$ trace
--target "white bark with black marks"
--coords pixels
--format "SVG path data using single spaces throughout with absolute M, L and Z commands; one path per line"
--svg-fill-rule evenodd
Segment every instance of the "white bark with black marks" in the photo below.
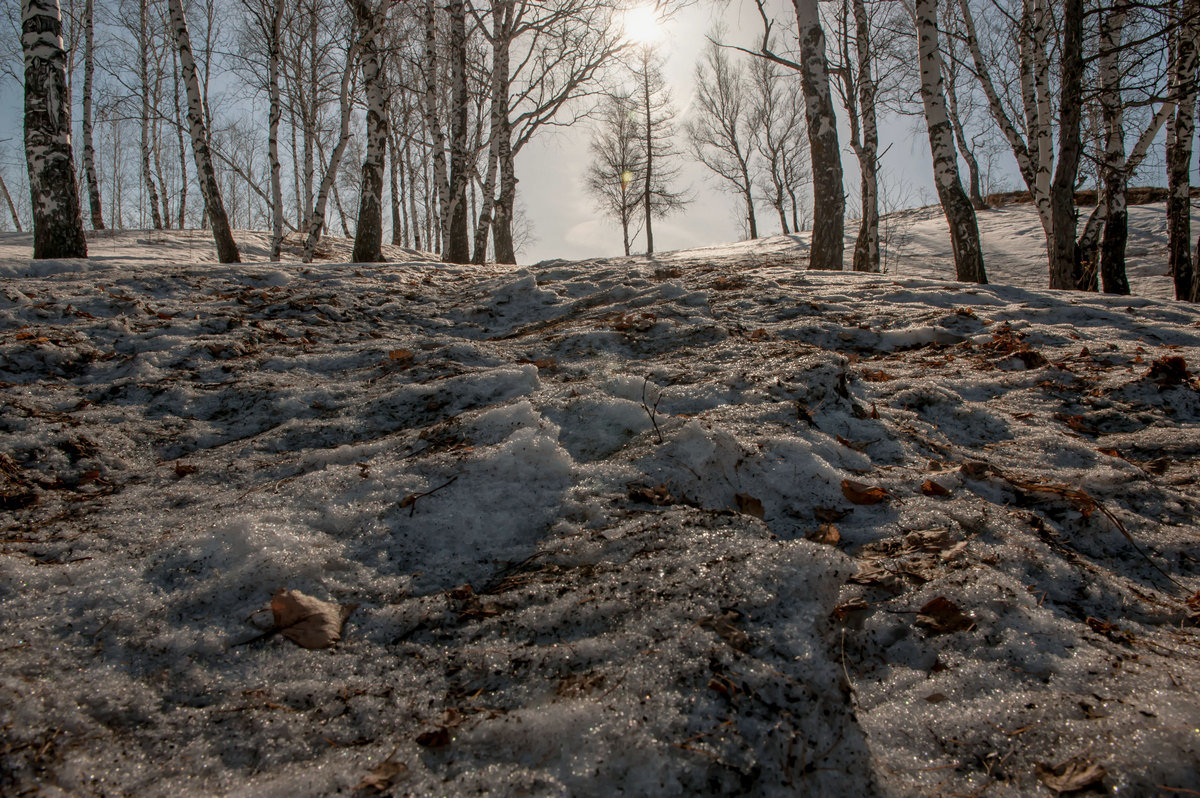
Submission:
M 205 211 L 213 233 L 219 262 L 224 263 L 241 262 L 238 250 L 233 238 L 224 206 L 208 143 L 206 116 L 196 64 L 192 52 L 190 38 L 181 0 L 167 0 L 173 37 L 179 54 L 181 71 L 188 97 L 188 119 L 195 165 L 205 205 Z
M 83 153 L 83 167 L 89 203 L 90 219 L 94 230 L 105 230 L 99 185 L 95 163 L 95 151 L 93 141 L 93 107 L 94 49 L 94 0 L 86 0 L 84 7 L 84 32 L 82 116 L 81 127 Z
M 34 259 L 86 258 L 87 251 L 72 155 L 69 104 L 66 79 L 66 57 L 61 36 L 61 17 L 57 0 L 24 0 L 22 10 L 22 46 L 24 57 L 25 90 L 24 101 L 24 142 L 28 171 L 34 229 Z
M 362 170 L 359 206 L 352 257 L 355 262 L 378 262 L 382 260 L 383 182 L 383 170 L 388 138 L 388 93 L 384 54 L 380 38 L 392 0 L 378 0 L 378 5 L 372 6 L 369 0 L 346 0 L 355 18 L 356 31 L 359 36 L 363 82 L 367 102 L 366 117 L 366 149 Z
M 843 269 L 845 199 L 840 149 L 838 144 L 837 125 L 830 90 L 825 37 L 821 26 L 817 0 L 793 0 L 799 34 L 801 75 L 809 137 L 814 194 L 814 218 L 809 265 L 810 269 L 839 270 Z
M 962 187 L 957 166 L 957 151 L 952 128 L 946 109 L 938 37 L 936 0 L 915 0 L 915 13 L 921 81 L 921 93 L 934 168 L 935 184 L 949 227 L 958 281 L 987 283 L 974 208 Z
M 1190 223 L 1191 207 L 1190 194 L 1191 182 L 1189 173 L 1195 136 L 1198 71 L 1200 64 L 1200 0 L 1184 0 L 1176 7 L 1178 26 L 1172 80 L 1176 106 L 1167 141 L 1168 198 L 1167 203 L 1168 260 L 1177 299 L 1194 302 L 1200 301 L 1200 268 L 1192 261 Z

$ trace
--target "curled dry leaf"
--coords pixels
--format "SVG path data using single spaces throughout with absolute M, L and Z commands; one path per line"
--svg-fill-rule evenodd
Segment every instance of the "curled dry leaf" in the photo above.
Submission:
M 950 495 L 951 491 L 941 484 L 931 479 L 927 479 L 922 484 L 920 488 L 922 493 L 927 496 L 936 497 L 945 497 Z
M 1079 791 L 1100 783 L 1107 773 L 1102 766 L 1081 757 L 1076 757 L 1052 767 L 1044 764 L 1037 765 L 1036 772 L 1040 781 L 1056 793 L 1061 794 Z
M 747 633 L 734 624 L 741 618 L 741 614 L 733 609 L 718 616 L 710 616 L 702 619 L 697 623 L 700 627 L 713 631 L 729 645 L 736 650 L 744 652 L 750 649 L 752 645 L 751 639 Z
M 840 533 L 837 527 L 831 523 L 822 524 L 822 525 L 806 536 L 808 540 L 825 545 L 836 546 L 840 541 Z
M 378 792 L 383 792 L 387 790 L 400 779 L 408 773 L 408 767 L 403 763 L 395 760 L 389 759 L 378 764 L 355 786 L 355 790 L 372 790 Z
M 341 639 L 341 631 L 345 621 L 358 605 L 354 604 L 342 605 L 317 599 L 298 591 L 285 589 L 278 592 L 272 597 L 270 604 L 276 626 L 284 636 L 301 646 L 310 649 L 328 648 Z
M 417 736 L 415 740 L 420 746 L 431 748 L 439 748 L 447 746 L 451 741 L 450 731 L 442 726 L 422 733 Z
M 944 596 L 939 596 L 930 601 L 920 609 L 916 619 L 916 624 L 929 629 L 935 633 L 944 633 L 958 631 L 966 631 L 975 627 L 974 619 L 962 612 L 960 608 Z
M 668 506 L 676 503 L 676 499 L 669 491 L 665 483 L 654 487 L 634 486 L 629 489 L 629 498 L 634 501 L 647 503 L 657 506 Z
M 841 484 L 844 496 L 853 503 L 863 505 L 872 505 L 884 501 L 889 495 L 887 491 L 880 487 L 863 484 L 844 478 Z
M 748 494 L 738 493 L 735 496 L 735 501 L 740 512 L 762 519 L 765 517 L 765 509 L 763 503 L 759 499 Z

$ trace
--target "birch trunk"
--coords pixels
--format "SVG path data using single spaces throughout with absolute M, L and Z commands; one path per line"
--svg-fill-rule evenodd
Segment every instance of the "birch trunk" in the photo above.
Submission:
M 177 52 L 172 60 L 175 67 L 174 82 L 174 100 L 173 105 L 180 172 L 180 199 L 178 207 L 178 229 L 183 229 L 185 222 L 188 188 L 187 156 L 184 136 L 186 109 L 181 92 L 182 77 L 179 73 Z
M 1050 60 L 1047 47 L 1051 21 L 1046 0 L 1033 0 L 1032 33 L 1033 80 L 1036 97 L 1036 120 L 1028 132 L 1031 142 L 1036 142 L 1034 149 L 1037 157 L 1036 174 L 1033 190 L 1033 198 L 1048 237 L 1053 242 L 1055 235 L 1053 226 L 1057 220 L 1051 197 L 1054 169 L 1052 99 L 1050 79 Z M 1070 13 L 1066 9 L 1070 4 L 1069 0 L 1064 8 L 1064 26 L 1071 24 Z M 1065 56 L 1061 68 L 1066 78 Z M 1070 233 L 1073 241 L 1075 228 L 1072 224 Z
M 643 192 L 644 222 L 647 248 L 646 255 L 653 255 L 654 251 L 652 219 L 653 214 L 652 195 L 654 158 L 653 133 L 649 59 L 643 52 L 643 87 L 644 139 L 644 173 Z
M 323 230 L 328 199 L 344 152 L 350 138 L 352 82 L 357 59 L 357 36 L 347 50 L 346 61 L 341 80 L 339 96 L 340 116 L 339 137 L 330 156 L 329 163 L 321 182 L 314 204 L 304 228 L 306 232 L 302 258 L 303 262 L 308 263 L 312 261 Z
M 493 102 L 497 96 L 502 98 L 500 113 L 495 119 L 499 126 L 496 133 L 497 149 L 497 165 L 499 173 L 500 190 L 496 201 L 492 224 L 494 253 L 497 264 L 516 264 L 513 230 L 517 182 L 512 144 L 512 129 L 507 100 L 510 87 L 510 68 L 508 47 L 505 47 L 494 56 L 494 67 L 496 74 Z
M 450 41 L 452 102 L 451 121 L 451 160 L 449 221 L 442 261 L 453 263 L 468 263 L 471 259 L 470 243 L 468 235 L 468 218 L 467 187 L 470 178 L 468 160 L 468 101 L 466 81 L 467 42 L 466 31 L 466 12 L 464 0 L 450 0 L 448 7 L 451 25 Z
M 204 200 L 206 213 L 213 232 L 219 262 L 224 263 L 240 262 L 240 257 L 229 226 L 209 148 L 205 112 L 200 86 L 181 0 L 168 0 L 172 31 L 179 54 L 182 74 L 188 97 L 188 113 L 193 153 L 199 182 Z
M 278 147 L 279 129 L 282 112 L 280 81 L 281 43 L 284 0 L 273 0 L 272 19 L 270 31 L 268 75 L 270 102 L 268 117 L 268 150 L 271 190 L 272 233 L 270 259 L 277 263 L 281 257 L 283 234 L 283 204 L 280 160 Z
M 876 108 L 877 89 L 872 72 L 871 38 L 865 0 L 853 0 L 852 4 L 855 22 L 858 77 L 858 102 L 861 121 L 860 183 L 861 215 L 860 227 L 855 245 L 853 270 L 863 272 L 880 272 L 878 181 L 878 147 L 879 143 Z
M 444 238 L 449 225 L 450 195 L 450 184 L 446 156 L 446 144 L 437 105 L 438 69 L 436 46 L 436 21 L 434 0 L 426 0 L 424 12 L 424 31 L 425 35 L 423 56 L 425 77 L 424 108 L 425 126 L 432 145 L 432 167 L 436 201 L 439 238 Z
M 398 161 L 399 155 L 395 136 L 389 132 L 388 141 L 388 157 L 390 184 L 390 204 L 392 225 L 391 244 L 402 247 L 404 239 L 404 234 L 401 209 L 403 204 L 401 193 L 401 180 Z
M 148 25 L 148 0 L 139 0 L 139 49 L 138 60 L 141 94 L 141 154 L 142 178 L 146 188 L 153 229 L 161 229 L 163 225 L 162 216 L 160 212 L 159 198 L 152 174 L 151 165 L 150 123 L 151 109 L 148 52 L 150 48 Z
M 15 230 L 19 232 L 23 232 L 23 227 L 11 196 L 1 174 L 0 177 L 0 195 L 2 195 L 5 201 L 13 223 Z
M 814 192 L 814 218 L 809 268 L 828 270 L 843 269 L 845 201 L 840 151 L 828 75 L 825 36 L 820 24 L 817 0 L 792 0 L 797 20 L 801 52 L 801 80 L 805 104 Z
M 952 128 L 946 109 L 938 40 L 936 0 L 916 0 L 915 9 L 921 80 L 921 92 L 934 168 L 936 188 L 948 223 L 955 259 L 957 280 L 982 284 L 987 282 L 974 208 L 962 187 L 957 166 L 957 152 Z
M 1169 268 L 1174 282 L 1176 300 L 1200 301 L 1200 272 L 1191 259 L 1190 206 L 1190 167 L 1195 129 L 1195 110 L 1197 95 L 1197 68 L 1200 57 L 1200 0 L 1183 0 L 1181 22 L 1175 52 L 1175 66 L 1173 80 L 1177 101 L 1172 128 L 1168 134 L 1167 162 L 1169 191 L 1167 205 L 1168 249 Z
M 361 66 L 367 102 L 366 125 L 366 152 L 362 168 L 359 206 L 352 257 L 355 262 L 382 262 L 382 208 L 383 168 L 388 136 L 388 96 L 384 57 L 379 40 L 381 29 L 387 13 L 389 0 L 380 0 L 379 7 L 371 8 L 366 0 L 349 0 L 361 38 Z
M 24 57 L 25 92 L 24 101 L 24 141 L 28 170 L 34 231 L 34 259 L 88 257 L 72 155 L 68 106 L 71 98 L 66 94 L 66 57 L 61 36 L 61 16 L 57 0 L 24 0 L 22 10 L 22 45 Z
M 84 8 L 84 64 L 82 108 L 83 167 L 88 194 L 91 223 L 94 230 L 105 230 L 99 185 L 95 165 L 95 154 L 93 142 L 92 101 L 94 64 L 94 0 L 86 0 Z
M 1063 11 L 1063 30 L 1061 64 L 1059 128 L 1059 147 L 1056 168 L 1051 185 L 1052 233 L 1050 240 L 1050 289 L 1084 289 L 1089 286 L 1080 272 L 1076 236 L 1077 217 L 1074 196 L 1075 184 L 1082 152 L 1081 131 L 1083 68 L 1083 0 L 1066 0 Z
M 1125 268 L 1125 258 L 1128 233 L 1128 214 L 1126 204 L 1127 180 L 1123 106 L 1120 63 L 1120 51 L 1129 0 L 1116 0 L 1111 9 L 1105 11 L 1101 22 L 1100 57 L 1100 74 L 1101 88 L 1099 96 L 1105 131 L 1105 154 L 1102 169 L 1105 215 L 1103 236 L 1099 250 L 1099 268 L 1103 291 L 1110 294 L 1128 295 L 1130 291 Z

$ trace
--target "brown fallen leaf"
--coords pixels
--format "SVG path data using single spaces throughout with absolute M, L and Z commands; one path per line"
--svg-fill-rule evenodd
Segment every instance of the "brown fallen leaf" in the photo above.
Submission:
M 404 763 L 389 759 L 378 764 L 355 786 L 355 790 L 371 790 L 379 792 L 383 792 L 387 790 L 408 772 L 408 767 Z
M 938 596 L 919 609 L 915 624 L 929 629 L 935 633 L 945 633 L 957 631 L 967 631 L 975 627 L 974 619 L 963 613 L 959 607 L 943 596 Z
M 817 506 L 813 508 L 813 514 L 816 520 L 825 523 L 833 523 L 842 520 L 850 514 L 851 510 L 842 510 L 837 508 Z
M 710 616 L 697 621 L 700 627 L 713 631 L 729 645 L 736 650 L 744 652 L 750 649 L 752 645 L 751 639 L 747 633 L 736 626 L 735 622 L 741 618 L 741 614 L 733 609 L 718 616 Z
M 1154 361 L 1145 376 L 1158 384 L 1162 388 L 1170 387 L 1187 382 L 1191 376 L 1188 370 L 1186 362 L 1183 357 L 1176 355 L 1162 357 Z
M 889 381 L 894 378 L 889 374 L 883 371 L 864 370 L 861 374 L 862 379 L 871 382 L 884 382 Z
M 736 493 L 734 498 L 739 511 L 745 514 L 761 519 L 765 518 L 765 509 L 763 503 L 759 499 L 748 494 L 740 493 Z
M 932 703 L 939 703 L 948 700 L 944 694 L 936 692 L 925 697 L 925 701 Z
M 840 435 L 835 436 L 839 444 L 858 452 L 864 452 L 868 445 L 866 442 L 857 442 L 849 440 Z
M 887 499 L 889 495 L 887 491 L 877 486 L 871 486 L 844 478 L 841 485 L 844 496 L 853 503 L 863 505 L 874 505 Z
M 1036 768 L 1037 778 L 1050 789 L 1059 794 L 1079 791 L 1102 782 L 1106 772 L 1102 766 L 1081 757 L 1076 757 L 1052 767 L 1044 764 L 1038 764 Z
M 446 747 L 451 741 L 449 730 L 443 727 L 439 727 L 419 734 L 414 740 L 423 747 L 434 748 Z
M 388 351 L 388 360 L 394 363 L 398 362 L 407 363 L 413 361 L 415 357 L 415 353 L 407 349 L 396 349 Z
M 655 506 L 667 506 L 677 503 L 675 498 L 664 483 L 654 487 L 636 486 L 630 488 L 628 495 L 631 500 L 651 504 Z
M 870 605 L 862 597 L 855 597 L 835 607 L 832 613 L 834 620 L 843 621 L 856 613 L 863 612 L 869 609 Z
M 822 524 L 822 525 L 806 536 L 808 540 L 825 545 L 836 546 L 841 540 L 840 533 L 837 527 L 831 523 Z
M 313 649 L 328 648 L 341 639 L 341 631 L 345 621 L 358 605 L 354 604 L 341 605 L 336 603 L 322 601 L 295 590 L 283 589 L 272 597 L 270 604 L 276 626 L 281 634 L 304 648 Z
M 927 496 L 936 497 L 945 497 L 950 495 L 951 491 L 947 488 L 939 483 L 929 479 L 922 483 L 920 488 L 922 493 Z

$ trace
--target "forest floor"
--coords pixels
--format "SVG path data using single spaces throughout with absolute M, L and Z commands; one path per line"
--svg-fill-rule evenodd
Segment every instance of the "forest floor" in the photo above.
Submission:
M 1046 268 L 1033 209 L 1017 205 L 981 215 L 992 286 L 951 283 L 944 223 L 926 210 L 894 220 L 888 274 L 807 273 L 804 235 L 641 258 L 542 263 L 528 268 L 445 266 L 397 249 L 390 264 L 215 264 L 199 233 L 118 233 L 93 241 L 90 261 L 30 262 L 28 235 L 0 235 L 0 793 L 18 795 L 252 796 L 490 794 L 1030 795 L 1099 790 L 1135 795 L 1195 795 L 1200 779 L 1200 309 L 1166 299 L 1160 205 L 1133 209 L 1132 298 L 1040 290 Z M 263 234 L 243 235 L 246 252 L 262 254 Z

